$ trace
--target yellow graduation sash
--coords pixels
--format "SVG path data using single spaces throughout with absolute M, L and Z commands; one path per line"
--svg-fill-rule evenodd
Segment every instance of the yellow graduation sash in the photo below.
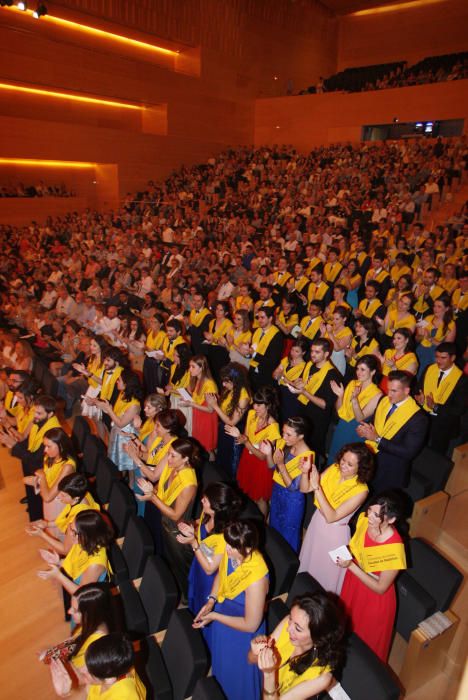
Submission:
M 62 568 L 74 581 L 92 565 L 100 565 L 104 567 L 109 575 L 112 572 L 105 547 L 100 547 L 95 554 L 90 555 L 78 544 L 74 544 L 63 561 Z
M 311 283 L 308 288 L 308 292 L 307 296 L 309 305 L 314 300 L 322 300 L 326 295 L 329 289 L 329 287 L 326 283 L 322 281 L 319 285 L 314 284 L 316 283 Z
M 150 435 L 154 428 L 155 422 L 154 424 L 154 419 L 150 418 L 148 418 L 143 424 L 140 429 L 138 436 L 139 440 L 142 442 Z
M 274 285 L 278 285 L 282 287 L 284 287 L 289 279 L 291 278 L 291 274 L 287 271 L 282 272 L 278 271 L 276 271 L 273 276 L 273 283 Z
M 231 332 L 229 333 L 227 338 L 228 342 L 229 349 L 233 349 L 235 345 L 236 347 L 244 343 L 250 344 L 252 339 L 252 333 L 248 330 L 239 332 L 235 330 L 231 329 Z
M 279 384 L 286 385 L 283 377 L 287 379 L 292 382 L 301 377 L 306 364 L 305 361 L 303 361 L 296 365 L 288 368 L 289 361 L 287 357 L 281 360 L 280 364 L 283 368 L 284 372 L 283 376 L 279 379 Z
M 46 481 L 48 488 L 52 487 L 60 476 L 61 471 L 66 464 L 72 465 L 74 471 L 76 471 L 76 464 L 75 460 L 71 458 L 59 460 L 59 461 L 49 466 L 47 463 L 47 458 L 45 458 L 43 467 Z
M 271 341 L 279 332 L 278 328 L 272 324 L 262 337 L 262 329 L 258 328 L 254 332 L 252 340 L 252 346 L 255 346 L 255 356 L 264 355 Z M 250 362 L 250 366 L 254 368 L 259 366 L 259 360 L 255 360 L 253 356 Z
M 166 464 L 158 484 L 157 493 L 158 498 L 166 505 L 170 506 L 185 489 L 190 486 L 197 486 L 198 484 L 195 470 L 191 467 L 187 467 L 177 472 L 171 483 L 166 490 L 165 487 L 173 470 Z
M 364 299 L 360 303 L 358 308 L 362 315 L 368 318 L 372 318 L 378 310 L 382 305 L 379 299 L 374 299 L 370 300 Z
M 303 378 L 305 382 L 305 387 L 308 392 L 313 395 L 317 392 L 325 379 L 328 372 L 334 367 L 330 361 L 326 361 L 319 371 L 311 375 L 310 374 L 312 367 L 312 362 L 307 363 L 304 371 Z M 309 403 L 309 400 L 303 395 L 299 393 L 298 400 L 305 405 Z
M 157 437 L 148 447 L 147 464 L 151 466 L 157 466 L 162 460 L 166 455 L 171 445 L 176 438 L 174 437 L 169 440 L 166 444 L 161 446 L 162 441 L 162 437 Z
M 210 533 L 203 539 L 201 535 L 202 519 L 201 517 L 198 524 L 197 535 L 197 540 L 204 550 L 208 549 L 211 550 L 211 554 L 223 554 L 226 548 L 226 544 L 223 533 Z
M 205 401 L 205 397 L 207 393 L 217 394 L 218 390 L 216 385 L 214 381 L 210 379 L 205 379 L 200 387 L 198 384 L 198 381 L 192 394 L 192 401 L 199 405 L 203 405 Z
M 249 310 L 252 308 L 254 303 L 252 298 L 253 297 L 240 295 L 236 297 L 234 306 L 236 311 L 243 308 Z
M 298 325 L 299 321 L 299 316 L 295 313 L 293 313 L 289 316 L 287 318 L 282 309 L 278 315 L 278 321 L 284 325 L 288 327 L 288 326 L 292 326 L 294 329 L 294 326 Z
M 4 400 L 4 406 L 5 410 L 9 415 L 13 416 L 17 416 L 21 411 L 24 408 L 18 404 L 12 406 L 13 401 L 15 396 L 11 390 L 8 390 L 5 395 Z
M 140 407 L 140 403 L 138 399 L 132 399 L 129 401 L 125 400 L 124 396 L 124 392 L 120 392 L 114 405 L 113 410 L 116 415 L 120 418 L 126 412 L 128 408 L 135 405 Z
M 184 338 L 180 335 L 173 341 L 169 341 L 164 351 L 165 351 L 167 357 L 172 363 L 174 359 L 174 354 L 176 347 L 185 343 Z
M 456 312 L 465 311 L 468 307 L 468 293 L 462 293 L 461 289 L 456 289 L 453 293 L 452 300 L 452 304 Z
M 356 386 L 360 386 L 360 382 L 356 380 L 353 380 L 346 386 L 341 407 L 337 411 L 339 417 L 347 422 L 349 422 L 355 418 L 351 398 Z M 359 406 L 362 411 L 373 397 L 380 393 L 378 386 L 372 382 L 364 389 L 357 396 Z
M 324 267 L 324 279 L 328 282 L 335 283 L 335 282 L 343 268 L 339 261 L 334 263 L 326 263 Z
M 309 282 L 306 276 L 302 275 L 299 279 L 295 278 L 294 279 L 294 287 L 297 292 L 301 292 L 308 283 Z
M 310 339 L 314 338 L 317 334 L 319 332 L 320 326 L 324 321 L 323 317 L 321 315 L 313 319 L 310 318 L 310 316 L 304 317 L 301 321 L 300 326 L 302 335 L 307 338 Z M 309 326 L 310 320 L 311 322 Z
M 377 350 L 379 350 L 379 345 L 376 339 L 372 338 L 365 343 L 353 357 L 349 359 L 349 364 L 354 368 L 357 364 L 359 359 L 365 355 L 369 354 L 373 354 Z M 354 337 L 350 347 L 354 350 L 356 350 L 357 344 L 356 340 Z
M 87 364 L 87 371 L 93 375 L 87 378 L 88 383 L 91 387 L 96 388 L 100 385 L 94 378 L 94 376 L 102 377 L 104 367 L 100 356 L 96 356 L 98 357 L 90 358 Z
M 257 432 L 257 416 L 254 409 L 249 411 L 247 418 L 245 433 L 248 437 L 249 441 L 254 447 L 258 447 L 262 440 L 269 440 L 274 442 L 280 438 L 279 424 L 276 422 L 271 423 L 261 430 Z
M 16 419 L 16 427 L 19 433 L 23 433 L 34 418 L 35 411 L 33 406 L 26 410 L 22 406 L 18 406 L 18 411 L 15 415 Z M 13 408 L 16 409 L 16 407 Z
M 53 428 L 61 428 L 58 418 L 54 415 L 47 420 L 41 428 L 36 424 L 34 423 L 31 428 L 28 438 L 28 451 L 32 452 L 36 452 L 42 445 L 44 436 L 47 431 Z
M 306 457 L 311 456 L 313 462 L 315 459 L 315 453 L 311 450 L 307 450 L 287 461 L 285 459 L 285 466 L 290 477 L 293 480 L 301 474 L 300 463 L 301 459 Z M 274 470 L 273 480 L 281 486 L 286 488 L 284 480 L 278 469 Z M 276 442 L 276 448 L 284 451 L 285 445 L 285 441 L 281 439 Z
M 85 510 L 95 510 L 99 511 L 100 507 L 93 498 L 91 494 L 88 491 L 85 495 L 83 503 L 79 503 L 75 505 L 66 505 L 55 520 L 55 525 L 61 532 L 65 533 L 70 523 L 76 518 L 77 514 Z
M 368 491 L 367 485 L 359 482 L 356 475 L 348 479 L 341 481 L 341 474 L 338 463 L 334 463 L 325 471 L 321 477 L 320 482 L 323 492 L 327 500 L 334 509 L 338 508 L 342 503 L 359 494 Z M 320 505 L 316 497 L 314 499 L 315 506 L 320 509 Z
M 424 396 L 432 394 L 435 403 L 441 405 L 445 404 L 453 391 L 459 379 L 462 375 L 462 371 L 457 366 L 453 366 L 449 374 L 444 377 L 437 387 L 437 382 L 440 371 L 437 364 L 432 364 L 427 368 L 424 380 Z M 424 407 L 426 411 L 431 412 L 432 409 L 425 402 Z
M 387 336 L 391 337 L 396 330 L 402 328 L 406 328 L 411 331 L 413 331 L 416 324 L 416 320 L 413 314 L 407 314 L 402 318 L 398 319 L 398 313 L 397 309 L 389 310 L 389 319 L 390 321 L 389 326 L 386 331 Z
M 289 690 L 306 681 L 312 680 L 326 673 L 332 672 L 329 666 L 322 667 L 314 663 L 310 666 L 301 674 L 297 674 L 292 670 L 289 662 L 295 649 L 290 639 L 287 622 L 285 622 L 275 645 L 281 659 L 278 671 L 278 680 L 281 695 L 286 693 Z
M 217 329 L 215 329 L 216 319 L 213 319 L 209 324 L 209 332 L 213 334 L 213 338 L 212 342 L 215 343 L 219 338 L 224 337 L 231 328 L 233 324 L 229 319 L 224 319 L 223 321 Z
M 260 552 L 255 550 L 228 576 L 228 567 L 229 557 L 225 551 L 219 570 L 219 587 L 217 597 L 218 602 L 222 602 L 226 599 L 233 600 L 250 586 L 265 577 L 268 573 L 268 568 Z
M 443 323 L 437 327 L 434 326 L 434 317 L 435 316 L 431 315 L 425 318 L 427 325 L 426 327 L 430 334 L 429 338 L 424 337 L 421 341 L 421 346 L 426 347 L 432 347 L 432 339 L 439 343 L 443 341 L 447 333 L 451 332 L 455 326 L 454 322 L 452 321 L 449 322 L 445 331 L 444 330 L 444 324 Z
M 99 398 L 102 400 L 110 400 L 112 396 L 114 389 L 115 385 L 123 370 L 123 367 L 119 366 L 110 371 L 105 371 L 102 378 L 102 382 L 100 394 Z
M 173 378 L 178 365 L 172 364 L 171 366 L 169 383 L 170 382 L 172 389 L 183 388 L 188 388 L 190 381 L 190 374 L 188 369 L 184 374 L 176 383 L 173 382 Z
M 231 405 L 233 395 L 233 391 L 229 391 L 223 400 L 220 405 L 221 410 L 228 415 L 228 410 Z M 250 404 L 250 398 L 249 394 L 246 389 L 242 386 L 239 398 L 239 403 L 247 400 Z M 233 406 L 233 412 L 236 408 L 236 406 Z
M 415 362 L 417 363 L 417 356 L 412 352 L 408 352 L 404 353 L 401 357 L 395 358 L 396 353 L 396 349 L 390 349 L 385 351 L 384 355 L 384 359 L 389 359 L 394 361 L 398 370 L 407 371 L 410 366 Z M 384 362 L 382 365 L 382 374 L 387 377 L 392 369 Z
M 152 351 L 160 350 L 165 352 L 169 343 L 169 340 L 165 331 L 160 329 L 155 335 L 151 329 L 147 336 L 145 345 Z
M 199 327 L 203 322 L 206 317 L 211 314 L 207 308 L 204 307 L 198 311 L 192 309 L 190 313 L 189 320 L 191 326 Z
M 408 420 L 419 410 L 419 406 L 412 397 L 408 397 L 392 414 L 386 421 L 386 417 L 392 404 L 386 395 L 380 402 L 376 410 L 374 422 L 375 429 L 379 437 L 387 439 L 392 439 Z M 376 442 L 368 439 L 365 443 L 376 452 L 378 452 L 378 446 Z
M 406 560 L 404 543 L 385 543 L 370 547 L 364 547 L 365 537 L 368 527 L 368 517 L 362 512 L 358 519 L 356 530 L 354 535 L 350 541 L 349 547 L 360 568 L 367 573 L 406 569 Z

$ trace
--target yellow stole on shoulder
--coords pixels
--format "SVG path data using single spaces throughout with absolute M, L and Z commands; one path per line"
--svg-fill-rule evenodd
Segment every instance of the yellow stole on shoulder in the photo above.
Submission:
M 262 336 L 263 330 L 258 327 L 255 331 L 252 338 L 252 344 L 255 348 L 255 352 L 254 355 L 250 361 L 250 366 L 254 368 L 259 366 L 259 360 L 253 358 L 259 355 L 263 356 L 265 353 L 271 341 L 279 332 L 278 328 L 272 324 Z
M 197 540 L 206 555 L 206 549 L 211 550 L 211 554 L 223 554 L 226 548 L 226 544 L 223 533 L 210 533 L 203 539 L 201 535 L 202 519 L 201 517 L 198 524 L 197 535 Z
M 116 415 L 120 417 L 132 406 L 140 406 L 139 400 L 135 398 L 128 401 L 124 399 L 124 392 L 120 392 L 114 405 L 113 410 Z
M 143 424 L 140 429 L 138 436 L 139 440 L 142 442 L 150 435 L 154 428 L 155 422 L 154 424 L 154 419 L 150 418 L 148 418 Z
M 99 397 L 102 400 L 110 400 L 112 396 L 114 389 L 115 385 L 123 370 L 123 367 L 119 366 L 110 371 L 105 371 L 102 378 L 102 382 L 101 389 Z
M 60 423 L 57 417 L 54 415 L 46 421 L 40 428 L 37 424 L 33 424 L 30 431 L 28 438 L 28 451 L 35 452 L 41 447 L 45 433 L 49 430 L 53 428 L 61 428 Z
M 400 542 L 386 543 L 370 547 L 364 547 L 365 537 L 368 527 L 368 517 L 362 512 L 358 519 L 357 525 L 355 533 L 349 543 L 349 547 L 360 568 L 367 573 L 387 571 L 388 570 L 399 570 L 407 568 L 404 544 Z
M 16 427 L 19 433 L 23 433 L 34 418 L 34 406 L 31 406 L 29 409 L 25 410 L 22 406 L 18 406 L 18 412 L 14 414 L 16 418 Z M 13 408 L 16 409 L 16 407 Z
M 359 359 L 365 355 L 370 354 L 374 354 L 375 350 L 379 351 L 379 346 L 377 341 L 374 337 L 370 339 L 356 352 L 357 343 L 354 337 L 352 342 L 351 347 L 356 353 L 349 361 L 349 364 L 354 367 L 356 366 Z
M 217 394 L 218 390 L 215 382 L 211 379 L 206 378 L 203 382 L 201 386 L 198 386 L 198 381 L 192 394 L 192 401 L 202 406 L 205 402 L 205 397 L 207 393 Z
M 273 276 L 273 283 L 274 285 L 278 285 L 282 287 L 284 287 L 287 282 L 291 277 L 292 275 L 287 271 L 282 272 L 278 271 L 276 271 Z
M 165 505 L 170 506 L 185 489 L 190 486 L 197 486 L 198 484 L 195 470 L 190 467 L 185 468 L 177 472 L 171 483 L 166 487 L 173 470 L 167 465 L 166 465 L 158 483 L 157 496 Z
M 302 318 L 300 325 L 302 335 L 307 338 L 310 339 L 314 338 L 317 334 L 319 332 L 320 326 L 324 321 L 322 316 L 319 316 L 313 319 L 309 316 Z
M 292 382 L 301 377 L 305 367 L 306 363 L 303 361 L 296 365 L 288 368 L 288 364 L 289 362 L 288 358 L 283 358 L 280 363 L 283 368 L 284 372 L 278 383 L 282 385 L 286 385 L 285 378 Z
M 274 442 L 280 438 L 279 424 L 276 422 L 271 423 L 261 430 L 257 432 L 257 415 L 253 409 L 248 412 L 245 432 L 251 444 L 256 447 L 264 440 L 269 440 Z
M 229 319 L 224 319 L 217 329 L 215 326 L 216 322 L 216 318 L 209 322 L 209 332 L 213 334 L 213 339 L 212 343 L 216 343 L 216 341 L 225 336 L 227 332 L 229 332 L 233 324 Z
M 290 477 L 293 480 L 301 474 L 300 463 L 303 458 L 311 456 L 313 463 L 315 459 L 315 453 L 311 450 L 307 450 L 287 461 L 285 459 L 285 466 Z M 286 488 L 284 480 L 278 469 L 274 470 L 273 480 L 281 486 Z M 285 441 L 281 439 L 276 442 L 276 448 L 284 451 L 285 445 Z
M 418 405 L 412 397 L 408 397 L 392 414 L 386 421 L 386 417 L 392 405 L 386 395 L 380 402 L 376 410 L 374 422 L 375 429 L 379 437 L 387 439 L 392 439 L 397 433 L 416 412 L 420 410 Z M 376 442 L 368 439 L 365 443 L 376 452 L 378 452 L 378 446 Z
M 287 622 L 285 622 L 275 645 L 281 659 L 278 671 L 278 681 L 280 688 L 280 693 L 284 695 L 287 691 L 303 682 L 317 678 L 323 674 L 331 672 L 331 668 L 328 666 L 322 667 L 315 663 L 310 666 L 300 675 L 296 673 L 292 670 L 289 662 L 295 649 L 290 639 Z
M 76 471 L 76 463 L 74 459 L 70 458 L 66 459 L 63 459 L 49 466 L 47 463 L 48 459 L 44 459 L 44 466 L 43 464 L 45 478 L 48 488 L 51 488 L 60 476 L 61 471 L 66 464 L 70 464 L 73 468 L 73 471 Z
M 432 364 L 427 369 L 424 380 L 424 395 L 432 394 L 435 403 L 443 405 L 447 401 L 454 389 L 459 379 L 462 375 L 462 371 L 457 366 L 453 366 L 449 374 L 444 377 L 437 387 L 437 382 L 440 371 L 437 364 Z M 424 407 L 426 411 L 431 412 L 429 406 L 425 402 Z
M 146 346 L 152 351 L 160 350 L 165 352 L 169 342 L 166 332 L 163 330 L 159 330 L 155 335 L 151 329 L 146 338 Z
M 104 367 L 100 355 L 89 360 L 87 364 L 87 370 L 93 375 L 87 378 L 88 383 L 91 387 L 96 388 L 100 385 L 94 378 L 95 375 L 101 377 L 104 371 Z
M 8 390 L 5 395 L 4 400 L 4 406 L 5 410 L 9 415 L 14 416 L 18 416 L 23 407 L 18 404 L 14 406 L 12 404 L 16 394 L 10 390 Z
M 355 419 L 351 398 L 354 391 L 357 386 L 360 386 L 360 382 L 356 380 L 352 380 L 346 387 L 343 397 L 342 405 L 337 412 L 340 418 L 348 422 Z M 363 410 L 370 400 L 378 394 L 381 393 L 377 385 L 371 382 L 365 389 L 361 390 L 357 397 L 359 406 Z
M 341 474 L 338 463 L 334 463 L 325 471 L 321 477 L 320 482 L 323 492 L 331 506 L 335 509 L 350 498 L 364 492 L 368 491 L 367 485 L 359 482 L 356 475 L 341 482 Z M 320 509 L 320 504 L 315 496 L 314 501 L 315 505 Z
M 389 359 L 394 361 L 396 365 L 398 370 L 409 371 L 409 367 L 415 362 L 417 362 L 417 356 L 412 352 L 408 352 L 404 353 L 401 357 L 395 358 L 396 353 L 396 349 L 387 349 L 384 354 L 384 359 Z M 382 366 L 382 373 L 384 376 L 388 376 L 391 370 L 391 368 L 384 362 Z
M 328 372 L 334 367 L 330 361 L 326 361 L 319 371 L 310 375 L 310 372 L 313 366 L 312 362 L 307 363 L 304 371 L 303 378 L 306 390 L 313 395 L 317 392 L 325 379 Z M 299 393 L 298 400 L 306 406 L 310 401 L 303 395 Z
M 203 322 L 206 317 L 210 314 L 209 310 L 205 307 L 204 307 L 198 311 L 194 309 L 191 310 L 189 318 L 189 322 L 191 326 L 199 327 Z
M 379 299 L 375 299 L 369 300 L 365 299 L 360 302 L 359 306 L 359 310 L 364 316 L 368 318 L 372 318 L 377 311 L 382 305 Z
M 61 532 L 65 533 L 70 523 L 73 522 L 77 514 L 86 510 L 93 510 L 100 511 L 100 507 L 89 492 L 87 492 L 83 500 L 84 502 L 73 505 L 66 505 L 55 520 L 55 525 Z
M 161 437 L 157 437 L 148 447 L 147 464 L 151 466 L 157 466 L 160 462 L 166 455 L 171 445 L 176 438 L 172 438 L 163 446 Z
M 219 587 L 217 597 L 218 602 L 222 602 L 226 599 L 233 600 L 250 586 L 265 577 L 268 573 L 268 568 L 260 552 L 254 550 L 232 573 L 228 574 L 228 567 L 229 557 L 225 551 L 219 570 Z

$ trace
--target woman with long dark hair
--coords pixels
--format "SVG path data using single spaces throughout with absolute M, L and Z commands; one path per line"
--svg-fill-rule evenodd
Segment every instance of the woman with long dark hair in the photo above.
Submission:
M 235 479 L 242 449 L 242 445 L 238 444 L 234 438 L 228 434 L 226 427 L 236 426 L 242 431 L 245 426 L 246 413 L 251 400 L 251 395 L 248 380 L 247 370 L 241 365 L 237 363 L 230 363 L 221 370 L 221 393 L 218 401 L 216 394 L 207 394 L 205 399 L 207 404 L 211 406 L 218 416 L 218 435 L 216 457 L 216 464 L 222 468 L 230 476 Z
M 260 509 L 266 516 L 268 509 L 268 502 L 271 497 L 273 478 L 272 470 L 268 467 L 267 456 L 261 449 L 261 443 L 266 440 L 274 444 L 280 438 L 278 397 L 274 389 L 270 387 L 262 387 L 253 395 L 253 408 L 248 412 L 245 431 L 241 432 L 237 426 L 226 426 L 226 432 L 244 447 L 239 464 L 237 478 L 240 488 L 251 498 L 256 501 Z
M 98 404 L 104 412 L 110 417 L 112 424 L 108 448 L 108 456 L 116 465 L 119 471 L 133 471 L 133 462 L 123 448 L 137 433 L 133 420 L 140 414 L 141 407 L 140 402 L 143 394 L 141 386 L 137 375 L 128 369 L 124 369 L 117 380 L 117 387 L 119 393 L 113 406 L 109 401 L 99 401 Z
M 260 675 L 256 666 L 248 664 L 248 654 L 252 638 L 265 633 L 264 610 L 268 586 L 268 568 L 259 550 L 259 536 L 257 526 L 251 521 L 238 520 L 228 525 L 224 531 L 226 548 L 208 599 L 195 617 L 194 627 L 202 628 L 211 623 L 211 639 L 212 671 L 229 700 L 257 699 L 260 695 Z
M 446 294 L 443 294 L 433 302 L 433 313 L 418 322 L 416 333 L 416 337 L 419 342 L 416 352 L 419 362 L 418 379 L 421 378 L 426 368 L 435 362 L 435 353 L 438 345 L 443 342 L 454 342 L 456 335 L 456 327 L 453 318 L 453 314 L 450 297 Z
M 273 373 L 273 378 L 277 380 L 280 394 L 281 416 L 283 420 L 285 420 L 300 413 L 302 407 L 298 400 L 296 392 L 295 394 L 289 389 L 294 388 L 293 382 L 302 376 L 305 367 L 309 349 L 308 341 L 303 336 L 299 336 L 291 341 L 290 349 L 288 355 L 282 359 L 280 363 Z
M 289 698 L 296 700 L 307 700 L 330 688 L 333 678 L 333 674 L 340 664 L 343 654 L 344 625 L 338 606 L 327 594 L 320 592 L 303 594 L 295 598 L 292 605 L 290 614 L 281 621 L 269 637 L 258 637 L 252 641 L 249 661 L 257 663 L 264 676 L 263 697 L 267 700 L 277 700 Z
M 387 395 L 388 387 L 388 375 L 395 370 L 400 370 L 410 375 L 415 376 L 418 368 L 418 360 L 416 355 L 413 351 L 414 347 L 413 334 L 406 328 L 400 328 L 393 333 L 392 344 L 392 348 L 387 349 L 383 355 L 377 355 L 381 362 L 382 378 L 380 385 L 383 392 Z
M 195 614 L 201 609 L 211 591 L 214 578 L 219 568 L 226 546 L 223 533 L 226 526 L 231 522 L 237 519 L 242 507 L 242 500 L 236 490 L 224 482 L 213 482 L 206 487 L 201 498 L 202 511 L 198 523 L 194 525 L 180 521 L 178 526 L 180 533 L 177 537 L 178 543 L 191 546 L 194 555 L 189 574 L 188 599 L 188 607 Z M 208 627 L 204 632 L 210 632 Z
M 391 642 L 396 611 L 395 579 L 400 571 L 406 569 L 405 546 L 398 529 L 404 527 L 402 504 L 396 493 L 388 492 L 372 499 L 368 506 L 366 513 L 361 513 L 358 519 L 355 533 L 349 544 L 353 560 L 337 559 L 337 566 L 347 569 L 341 593 L 341 598 L 351 619 L 353 630 L 374 652 L 386 664 Z
M 216 447 L 217 441 L 218 424 L 217 415 L 213 408 L 207 402 L 205 397 L 209 394 L 217 394 L 218 390 L 216 384 L 213 379 L 210 370 L 206 356 L 201 355 L 194 355 L 189 362 L 190 382 L 188 389 L 191 397 L 190 400 L 182 400 L 179 405 L 187 408 L 191 410 L 192 418 L 192 427 L 191 434 L 209 453 L 213 453 Z
M 336 456 L 336 461 L 320 474 L 314 465 L 309 462 L 303 465 L 301 485 L 301 490 L 306 493 L 313 492 L 316 509 L 306 532 L 300 553 L 300 571 L 307 571 L 318 580 L 324 589 L 336 593 L 340 592 L 344 576 L 330 558 L 329 552 L 349 542 L 350 537 L 349 520 L 366 499 L 368 494 L 368 484 L 373 474 L 374 459 L 372 451 L 363 443 L 351 443 L 343 446 Z
M 107 517 L 95 510 L 86 510 L 78 513 L 70 529 L 73 540 L 73 544 L 63 561 L 56 552 L 52 553 L 41 549 L 41 555 L 50 568 L 38 572 L 38 576 L 44 580 L 53 579 L 57 580 L 65 590 L 72 596 L 82 584 L 106 580 L 110 573 L 110 566 L 108 561 L 107 550 L 113 538 L 113 533 Z

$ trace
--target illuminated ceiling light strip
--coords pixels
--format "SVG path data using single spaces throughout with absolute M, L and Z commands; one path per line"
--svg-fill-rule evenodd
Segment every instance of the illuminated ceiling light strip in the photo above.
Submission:
M 73 161 L 49 160 L 18 158 L 0 158 L 0 164 L 7 165 L 39 166 L 52 167 L 73 168 L 77 169 L 90 168 L 96 168 L 96 163 Z
M 172 56 L 176 56 L 181 52 L 178 50 L 172 50 L 117 34 L 86 25 L 47 14 L 41 18 L 42 22 L 53 23 L 74 30 L 96 35 L 102 38 L 109 39 L 159 53 Z M 33 17 L 33 11 L 27 9 L 25 12 L 21 11 L 22 15 L 27 14 Z M 6 8 L 17 12 L 21 12 L 15 7 Z
M 0 89 L 8 90 L 37 95 L 57 98 L 100 105 L 105 106 L 123 108 L 133 110 L 143 110 L 145 107 L 115 101 L 88 97 L 74 94 L 29 87 L 20 86 L 7 83 L 0 83 Z
M 408 0 L 410 1 L 371 8 L 350 13 L 348 16 L 361 16 L 392 12 L 400 10 L 426 6 L 426 5 L 444 2 L 446 0 Z

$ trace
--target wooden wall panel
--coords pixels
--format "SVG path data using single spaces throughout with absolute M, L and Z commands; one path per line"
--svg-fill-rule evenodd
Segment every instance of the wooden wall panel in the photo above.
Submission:
M 443 0 L 440 2 L 424 6 L 368 15 L 342 17 L 339 21 L 339 37 L 337 67 L 340 71 L 348 67 L 362 66 L 404 60 L 414 63 L 427 56 L 439 55 L 468 50 L 468 2 L 464 0 Z
M 255 144 L 289 143 L 304 152 L 319 144 L 346 141 L 360 141 L 361 127 L 370 124 L 391 123 L 394 117 L 398 117 L 402 122 L 407 121 L 450 119 L 465 119 L 465 134 L 468 129 L 468 80 L 431 85 L 345 95 L 337 93 L 257 100 L 255 116 Z

